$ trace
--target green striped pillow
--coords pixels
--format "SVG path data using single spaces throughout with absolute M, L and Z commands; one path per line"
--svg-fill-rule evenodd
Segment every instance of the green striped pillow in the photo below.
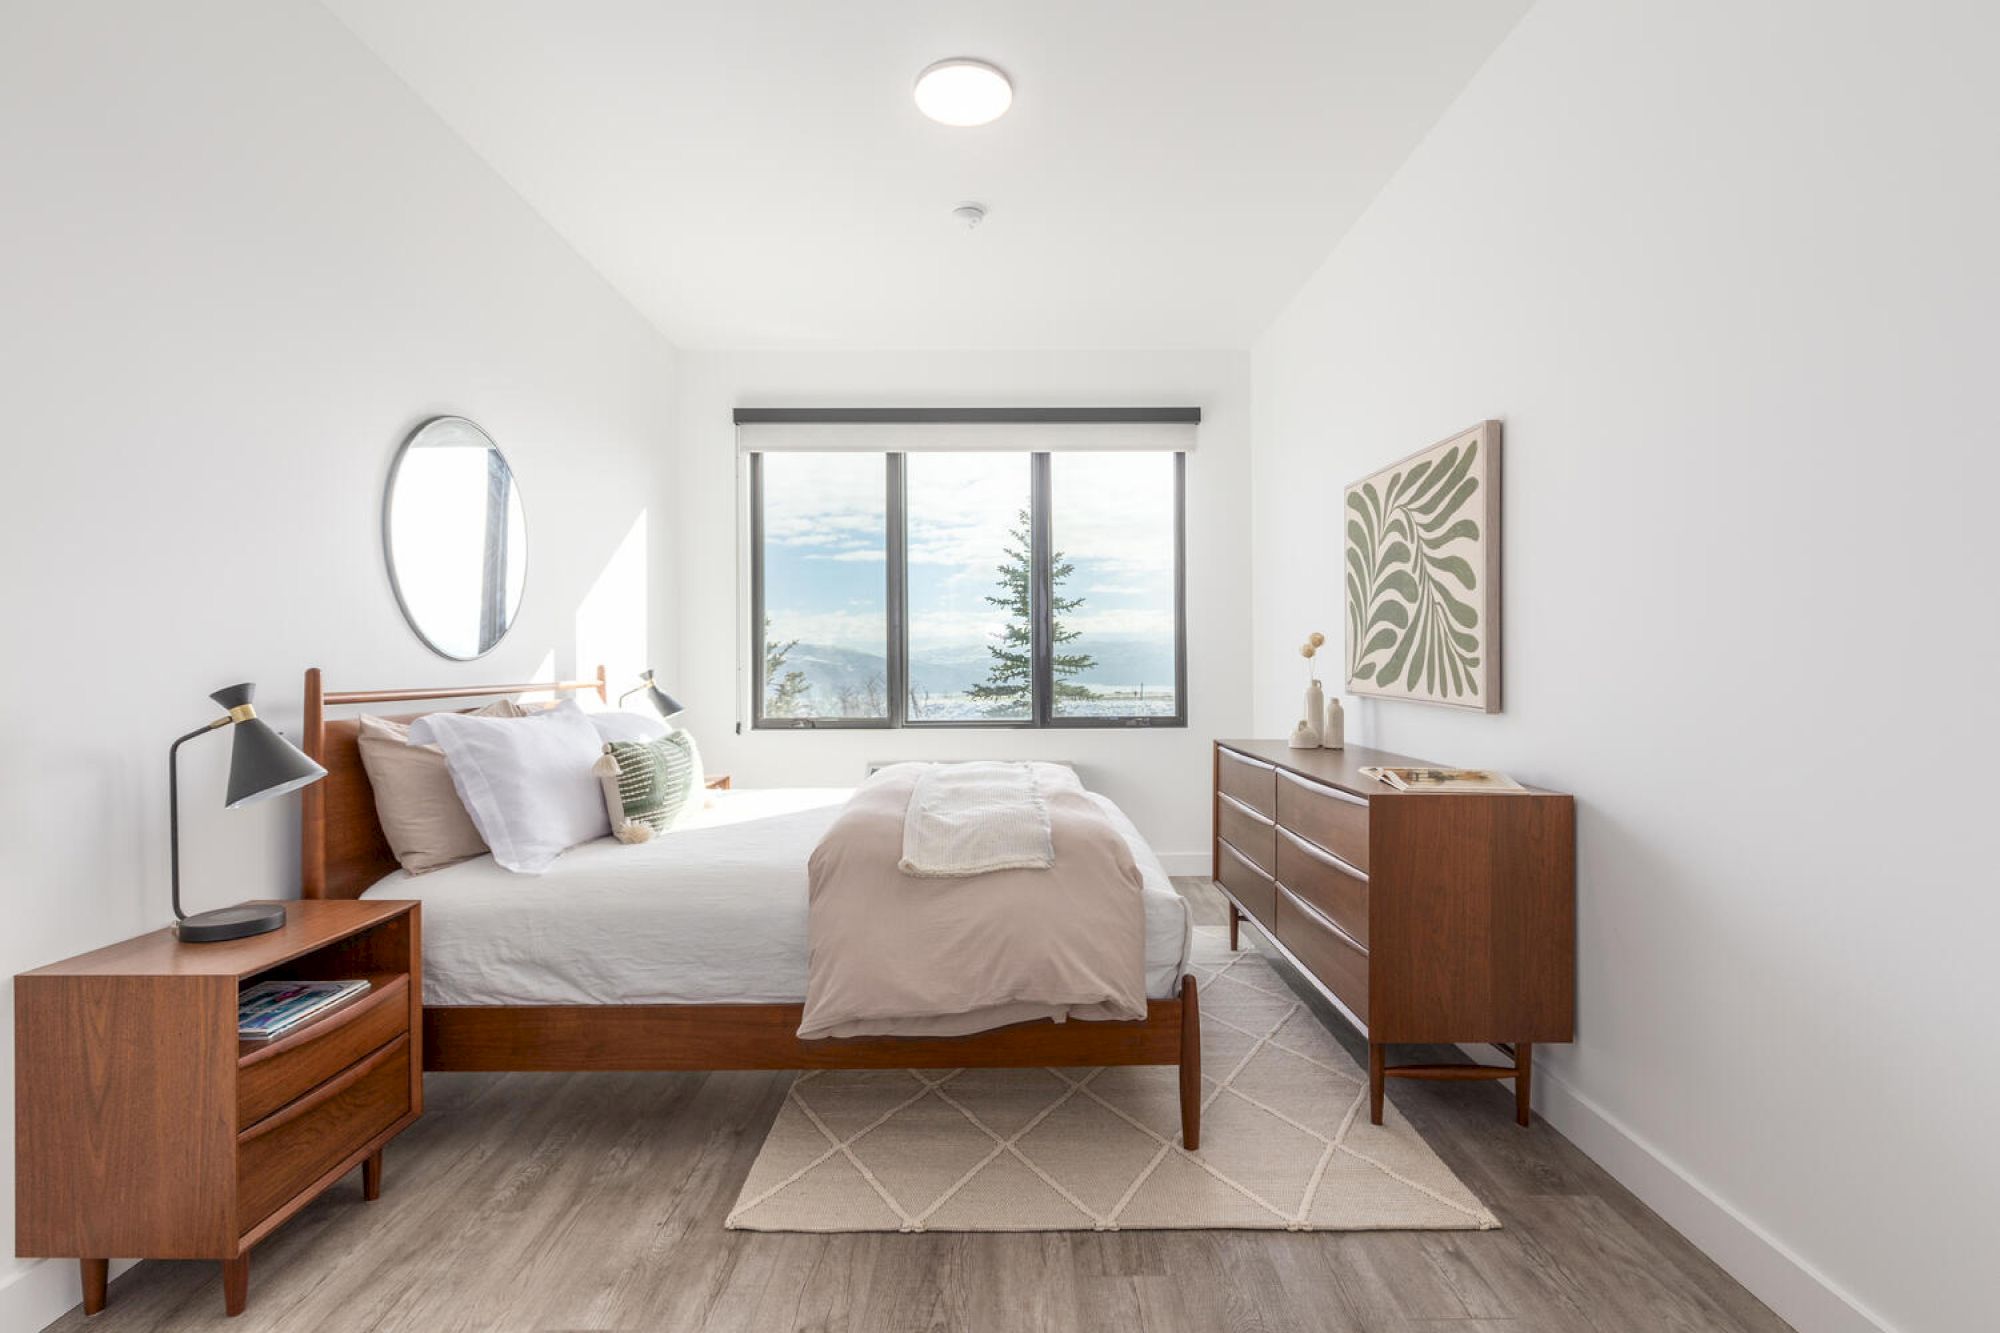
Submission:
M 607 742 L 593 770 L 600 780 L 613 833 L 622 842 L 641 843 L 671 828 L 691 803 L 690 798 L 700 780 L 699 762 L 694 753 L 692 740 L 685 732 L 677 730 L 658 740 L 639 742 L 621 741 Z

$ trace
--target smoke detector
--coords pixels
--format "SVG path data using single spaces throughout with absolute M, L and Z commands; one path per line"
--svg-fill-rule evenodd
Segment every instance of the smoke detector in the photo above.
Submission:
M 968 230 L 976 229 L 988 214 L 985 206 L 976 202 L 965 202 L 954 207 L 952 211 L 953 218 Z

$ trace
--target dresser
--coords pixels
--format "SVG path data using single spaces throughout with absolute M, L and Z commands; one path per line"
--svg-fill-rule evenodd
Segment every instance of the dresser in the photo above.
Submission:
M 251 1249 L 312 1199 L 359 1166 L 365 1200 L 381 1191 L 383 1146 L 421 1113 L 420 918 L 416 903 L 332 900 L 287 902 L 287 924 L 276 932 L 219 943 L 182 943 L 167 929 L 15 976 L 17 1254 L 23 1257 L 79 1257 L 86 1315 L 103 1308 L 111 1256 L 220 1260 L 227 1314 L 245 1308 Z M 272 1039 L 254 1043 L 237 1038 L 238 988 L 265 979 L 338 980 L 366 977 L 367 991 Z
M 1361 767 L 1433 766 L 1426 761 L 1364 748 L 1292 750 L 1283 741 L 1227 740 L 1214 745 L 1214 879 L 1231 902 L 1231 947 L 1245 918 L 1368 1039 L 1371 1119 L 1381 1124 L 1385 1078 L 1515 1079 L 1518 1123 L 1529 1124 L 1533 1045 L 1573 1040 L 1575 951 L 1574 802 L 1568 794 L 1533 789 L 1519 794 L 1401 793 L 1360 773 Z M 1511 1066 L 1389 1063 L 1390 1046 L 1421 1043 L 1492 1043 L 1511 1055 Z

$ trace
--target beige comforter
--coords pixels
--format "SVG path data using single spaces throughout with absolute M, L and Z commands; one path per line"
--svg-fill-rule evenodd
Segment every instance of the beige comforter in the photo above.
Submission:
M 1065 766 L 1034 764 L 1050 817 L 1055 860 L 1052 869 L 999 871 L 956 879 L 920 878 L 899 872 L 906 812 L 922 764 L 886 767 L 856 792 L 809 858 L 808 984 L 800 1037 L 960 1035 L 1033 1019 L 1137 1019 L 1145 1017 L 1143 881 L 1125 842 Z

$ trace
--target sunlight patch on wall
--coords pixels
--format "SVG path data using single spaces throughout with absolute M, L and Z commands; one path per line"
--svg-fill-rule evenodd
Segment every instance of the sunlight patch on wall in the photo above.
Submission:
M 636 683 L 639 672 L 648 666 L 647 512 L 642 509 L 577 608 L 574 621 L 575 659 L 579 676 L 588 676 L 600 663 L 607 668 L 612 699 Z

